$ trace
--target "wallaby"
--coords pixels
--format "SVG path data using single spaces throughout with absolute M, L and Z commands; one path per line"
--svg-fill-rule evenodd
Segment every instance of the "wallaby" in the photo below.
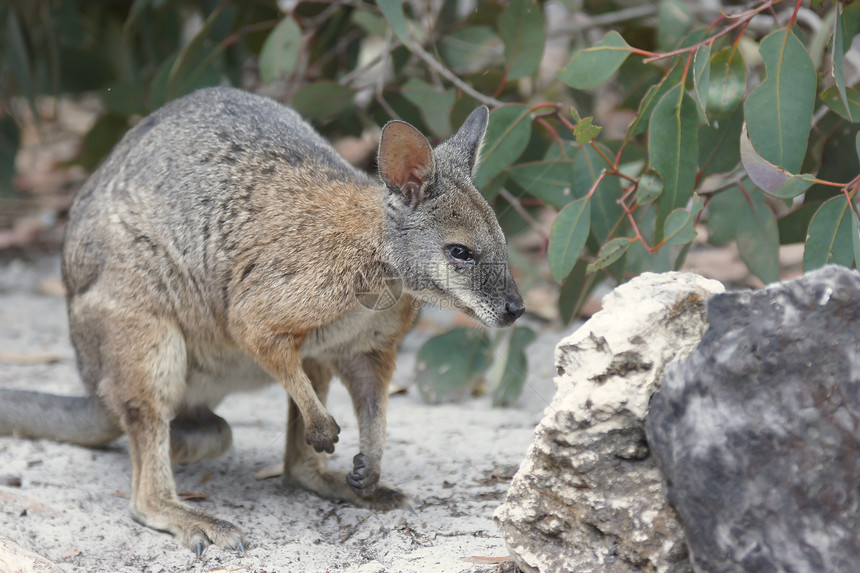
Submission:
M 170 462 L 186 463 L 223 454 L 233 442 L 229 424 L 211 410 L 228 394 L 279 381 L 290 396 L 284 480 L 328 497 L 382 510 L 409 506 L 408 496 L 380 482 L 388 385 L 393 373 L 397 347 L 417 316 L 419 301 L 428 298 L 460 309 L 491 327 L 508 327 L 525 309 L 508 266 L 505 238 L 492 209 L 471 183 L 488 119 L 487 107 L 476 108 L 455 135 L 434 149 L 416 128 L 402 121 L 390 121 L 382 130 L 378 152 L 379 181 L 350 165 L 294 111 L 269 99 L 231 88 L 207 88 L 169 103 L 134 126 L 80 190 L 70 210 L 62 261 L 70 328 L 78 366 L 90 397 L 63 397 L 8 389 L 0 391 L 0 433 L 101 447 L 126 432 L 132 464 L 131 513 L 142 524 L 171 533 L 199 555 L 210 544 L 243 551 L 247 542 L 238 528 L 179 501 Z M 340 428 L 324 406 L 331 377 L 338 376 L 350 393 L 359 424 L 360 449 L 348 474 L 330 471 L 321 452 L 333 452 Z M 368 293 L 392 292 L 391 279 L 402 281 L 402 295 L 368 304 Z

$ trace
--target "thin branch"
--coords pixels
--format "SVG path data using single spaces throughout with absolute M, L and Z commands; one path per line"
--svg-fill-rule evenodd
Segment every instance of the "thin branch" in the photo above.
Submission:
M 492 97 L 484 95 L 462 80 L 438 61 L 422 47 L 415 43 L 410 42 L 406 47 L 414 54 L 435 70 L 442 76 L 468 95 L 482 103 L 491 107 L 500 107 L 506 103 Z
M 522 218 L 545 240 L 549 239 L 538 221 L 533 218 L 523 206 L 519 199 L 504 188 L 501 188 L 499 193 Z

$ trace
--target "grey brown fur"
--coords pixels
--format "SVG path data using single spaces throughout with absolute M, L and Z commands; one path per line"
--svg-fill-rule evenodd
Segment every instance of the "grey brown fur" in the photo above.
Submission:
M 284 481 L 329 497 L 380 510 L 409 505 L 406 495 L 379 482 L 384 439 L 387 392 L 398 345 L 416 317 L 418 300 L 430 299 L 459 308 L 490 326 L 505 327 L 523 313 L 523 304 L 507 264 L 505 240 L 493 212 L 471 183 L 488 117 L 486 107 L 476 110 L 453 137 L 433 150 L 422 135 L 406 122 L 391 122 L 383 129 L 379 153 L 381 183 L 351 166 L 295 112 L 267 99 L 227 87 L 197 91 L 156 111 L 131 130 L 79 192 L 71 210 L 63 256 L 70 328 L 80 372 L 91 397 L 76 398 L 0 390 L 0 433 L 52 439 L 91 446 L 104 445 L 126 432 L 133 466 L 131 512 L 140 523 L 170 532 L 199 553 L 210 543 L 241 550 L 246 542 L 240 530 L 178 500 L 170 462 L 187 463 L 222 454 L 233 442 L 228 423 L 211 411 L 227 394 L 279 381 L 290 395 Z M 338 376 L 349 390 L 359 423 L 360 447 L 351 473 L 329 471 L 320 452 L 333 452 L 340 428 L 324 406 L 331 377 Z M 382 291 L 392 275 L 403 279 L 404 294 L 387 308 L 371 310 L 361 304 L 362 293 Z

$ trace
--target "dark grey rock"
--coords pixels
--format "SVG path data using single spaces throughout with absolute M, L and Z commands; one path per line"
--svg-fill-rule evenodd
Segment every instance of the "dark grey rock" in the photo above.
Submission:
M 679 512 L 696 570 L 714 573 L 734 571 L 835 573 L 860 571 L 860 273 L 836 266 L 826 267 L 797 280 L 756 291 L 718 295 L 708 300 L 708 330 L 693 354 L 668 366 L 661 389 L 654 395 L 647 424 L 648 441 L 661 466 L 668 500 Z
M 721 283 L 686 273 L 644 274 L 617 288 L 604 299 L 604 309 L 556 347 L 557 392 L 535 432 L 535 440 L 512 482 L 504 504 L 493 514 L 516 564 L 524 572 L 624 573 L 628 572 L 681 573 L 691 571 L 682 531 L 675 513 L 663 497 L 659 470 L 645 443 L 644 426 L 650 400 L 669 362 L 692 351 L 705 330 L 705 298 L 724 290 Z

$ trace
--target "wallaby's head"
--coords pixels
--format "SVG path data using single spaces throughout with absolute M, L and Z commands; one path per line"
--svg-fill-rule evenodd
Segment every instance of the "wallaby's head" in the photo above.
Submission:
M 386 248 L 388 261 L 401 276 L 406 290 L 421 300 L 457 308 L 492 327 L 507 327 L 524 312 L 523 300 L 512 277 L 507 258 L 506 240 L 493 211 L 472 183 L 489 115 L 488 109 L 482 105 L 468 117 L 457 133 L 434 149 L 416 128 L 402 121 L 391 121 L 382 130 L 378 158 L 380 176 L 388 189 L 386 197 Z

